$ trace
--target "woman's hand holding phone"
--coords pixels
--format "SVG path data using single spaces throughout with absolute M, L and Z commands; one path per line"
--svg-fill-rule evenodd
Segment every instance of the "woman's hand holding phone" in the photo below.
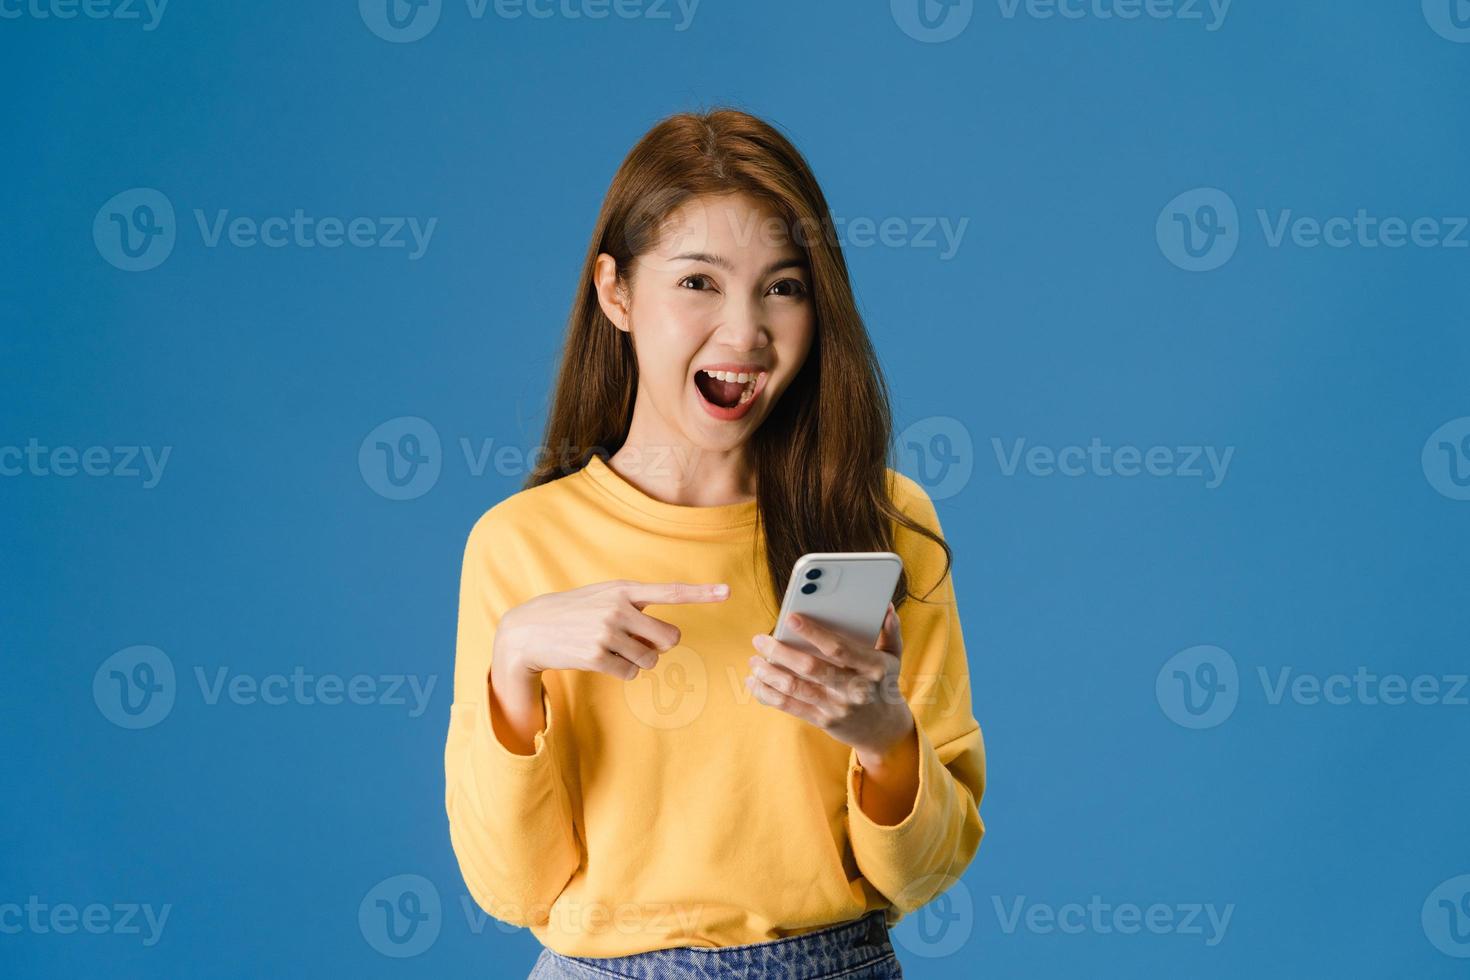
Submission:
M 753 643 L 763 656 L 749 658 L 753 674 L 744 682 L 758 700 L 819 727 L 835 739 L 854 748 L 863 771 L 858 791 L 858 805 L 869 818 L 882 825 L 896 826 L 914 809 L 919 781 L 919 748 L 915 735 L 917 723 L 897 684 L 902 645 L 898 614 L 890 602 L 875 648 L 869 649 L 798 614 L 786 616 L 790 626 L 815 652 L 796 648 L 765 634 L 754 636 Z
M 753 674 L 744 682 L 757 699 L 823 729 L 835 739 L 856 749 L 864 768 L 879 768 L 895 747 L 904 743 L 914 729 L 914 717 L 898 686 L 902 641 L 898 614 L 890 602 L 877 643 L 870 650 L 800 614 L 787 616 L 787 623 L 813 650 L 800 649 L 761 633 L 751 641 L 762 656 L 749 658 Z

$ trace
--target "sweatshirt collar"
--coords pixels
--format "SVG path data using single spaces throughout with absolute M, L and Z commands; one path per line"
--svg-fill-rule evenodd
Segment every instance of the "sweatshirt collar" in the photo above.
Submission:
M 594 455 L 581 472 L 589 484 L 599 493 L 621 505 L 657 522 L 684 527 L 725 528 L 737 528 L 753 525 L 756 521 L 758 506 L 756 501 L 710 506 L 687 506 L 668 503 L 649 496 L 618 475 L 600 456 Z

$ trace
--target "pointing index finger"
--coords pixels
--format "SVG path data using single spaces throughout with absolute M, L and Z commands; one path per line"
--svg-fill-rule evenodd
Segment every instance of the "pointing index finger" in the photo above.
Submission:
M 675 604 L 719 602 L 728 598 L 730 590 L 728 584 L 652 583 L 633 583 L 626 589 L 626 596 L 640 611 L 644 606 L 652 604 Z

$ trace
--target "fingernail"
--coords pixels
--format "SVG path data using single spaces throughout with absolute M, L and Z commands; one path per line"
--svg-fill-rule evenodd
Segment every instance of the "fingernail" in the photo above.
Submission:
M 719 584 L 714 586 L 712 590 L 714 595 L 721 597 L 728 596 L 730 590 L 728 584 Z
M 752 639 L 752 643 L 755 648 L 763 653 L 765 652 L 770 641 L 770 636 L 763 634 L 757 634 Z
M 794 628 L 801 628 L 803 625 L 803 621 L 798 614 L 793 614 L 788 617 L 788 623 Z
M 758 662 L 759 658 L 753 656 L 748 659 L 748 666 L 754 669 Z

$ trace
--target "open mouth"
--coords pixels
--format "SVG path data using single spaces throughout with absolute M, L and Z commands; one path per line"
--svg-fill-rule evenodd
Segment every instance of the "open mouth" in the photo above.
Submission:
M 758 370 L 721 370 L 704 368 L 695 372 L 694 383 L 706 410 L 716 417 L 726 420 L 738 419 L 748 411 L 767 378 L 767 372 Z

